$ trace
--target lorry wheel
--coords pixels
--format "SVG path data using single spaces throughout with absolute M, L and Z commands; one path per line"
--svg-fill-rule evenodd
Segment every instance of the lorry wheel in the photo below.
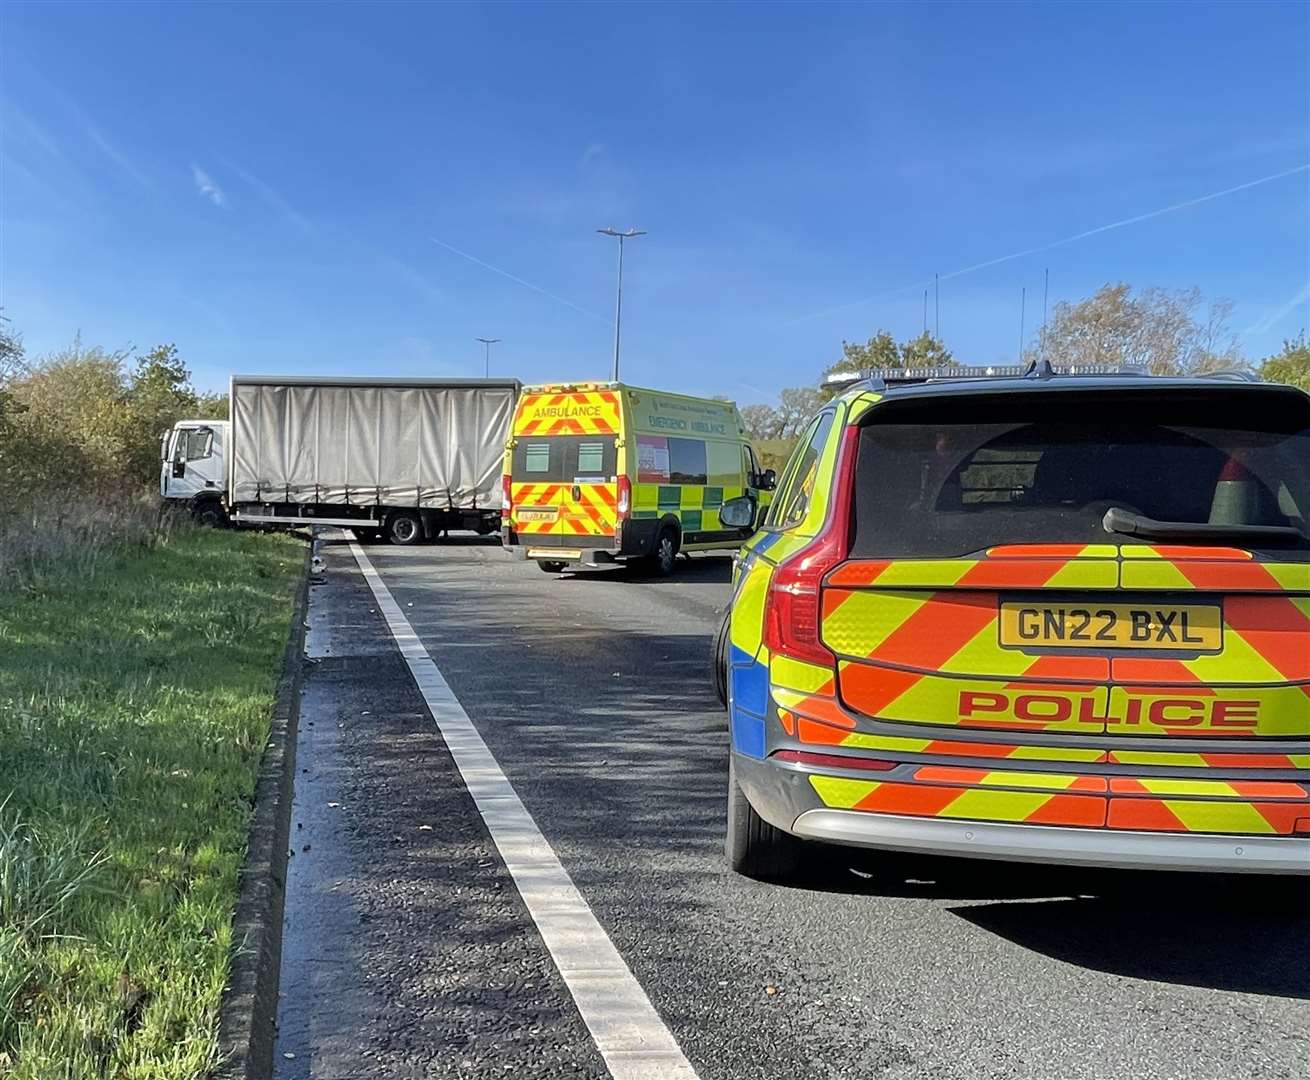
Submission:
M 670 525 L 666 525 L 660 531 L 656 540 L 654 553 L 644 560 L 644 568 L 653 576 L 668 577 L 674 572 L 679 545 L 676 530 Z
M 728 657 L 730 638 L 730 610 L 724 616 L 714 640 L 711 659 L 713 684 L 716 696 L 721 706 L 726 709 L 728 705 Z
M 402 511 L 393 514 L 388 520 L 387 531 L 390 542 L 399 546 L 411 546 L 420 542 L 423 537 L 423 531 L 421 519 L 416 512 L 408 511 Z
M 728 781 L 728 805 L 725 855 L 730 870 L 756 880 L 783 883 L 796 877 L 801 868 L 805 842 L 771 825 L 755 812 L 735 779 L 735 767 L 730 757 Z
M 553 574 L 559 573 L 564 571 L 567 565 L 565 561 L 551 560 L 539 560 L 537 564 L 542 571 Z
M 200 526 L 210 528 L 222 528 L 228 524 L 228 517 L 221 503 L 214 499 L 206 499 L 196 504 L 193 509 L 192 514 L 194 521 Z

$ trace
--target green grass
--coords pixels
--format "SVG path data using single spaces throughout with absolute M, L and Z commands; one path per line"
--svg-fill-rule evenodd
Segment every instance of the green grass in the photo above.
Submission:
M 231 921 L 255 780 L 304 556 L 302 543 L 289 537 L 185 530 L 150 550 L 125 551 L 99 560 L 90 576 L 75 560 L 54 563 L 23 584 L 0 581 L 0 1076 L 17 1080 L 188 1080 L 205 1076 L 216 1062 L 217 1010 L 232 944 Z

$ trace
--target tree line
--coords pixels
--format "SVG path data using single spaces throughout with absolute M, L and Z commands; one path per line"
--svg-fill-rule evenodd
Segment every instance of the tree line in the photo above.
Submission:
M 1250 372 L 1267 381 L 1290 383 L 1310 392 L 1310 346 L 1303 331 L 1274 354 L 1254 362 L 1243 355 L 1238 337 L 1228 327 L 1233 305 L 1226 299 L 1207 301 L 1198 289 L 1173 292 L 1152 287 L 1135 292 L 1125 283 L 1107 284 L 1085 300 L 1057 303 L 1046 326 L 1037 329 L 1022 351 L 1022 362 L 1045 358 L 1058 368 L 1088 365 L 1132 366 L 1157 375 L 1186 375 L 1228 370 Z M 879 368 L 949 367 L 960 363 L 948 347 L 928 332 L 900 343 L 887 330 L 880 330 L 864 343 L 843 341 L 841 357 L 822 370 L 815 385 L 783 389 L 776 404 L 750 404 L 741 410 L 744 424 L 769 466 L 779 470 L 808 419 L 841 389 L 826 382 L 831 374 Z
M 139 355 L 131 350 L 109 351 L 75 342 L 67 348 L 38 359 L 27 358 L 20 336 L 6 320 L 0 322 L 0 515 L 12 515 L 42 503 L 71 502 L 81 499 L 105 500 L 137 495 L 158 480 L 160 455 L 159 436 L 177 420 L 188 416 L 227 416 L 226 396 L 197 392 L 175 344 L 161 344 Z

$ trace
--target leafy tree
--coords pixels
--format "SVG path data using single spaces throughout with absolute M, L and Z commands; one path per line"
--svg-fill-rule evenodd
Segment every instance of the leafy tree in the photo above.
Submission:
M 862 344 L 842 341 L 843 359 L 825 370 L 824 376 L 840 371 L 903 366 L 900 347 L 890 333 L 884 330 L 880 330 L 866 342 Z
M 195 418 L 222 420 L 229 419 L 229 395 L 225 393 L 204 392 L 198 395 L 197 403 L 193 414 Z
M 17 488 L 42 498 L 86 492 L 107 492 L 122 489 L 129 455 L 124 354 L 83 347 L 78 339 L 71 347 L 32 365 L 8 387 L 21 410 L 14 418 L 16 449 L 8 478 Z
M 6 388 L 16 374 L 21 370 L 23 363 L 23 349 L 21 337 L 11 329 L 10 321 L 5 316 L 0 316 L 0 435 L 6 430 L 7 419 L 18 406 Z
M 750 404 L 740 410 L 744 426 L 748 435 L 752 441 L 762 441 L 780 438 L 782 433 L 781 420 L 776 409 L 766 404 Z
M 1042 338 L 1046 357 L 1056 366 L 1100 364 L 1141 366 L 1154 375 L 1177 375 L 1246 367 L 1237 338 L 1227 327 L 1233 306 L 1230 300 L 1218 299 L 1206 303 L 1198 289 L 1173 292 L 1150 287 L 1135 295 L 1127 283 L 1106 284 L 1091 297 L 1075 303 L 1058 303 Z
M 777 411 L 779 426 L 779 438 L 793 438 L 799 435 L 806 424 L 827 399 L 820 389 L 806 387 L 794 387 L 781 390 Z
M 830 365 L 820 374 L 819 387 L 821 401 L 829 401 L 840 392 L 841 387 L 828 384 L 829 375 L 881 368 L 934 367 L 954 366 L 955 361 L 949 349 L 939 340 L 927 332 L 899 344 L 887 330 L 880 330 L 864 344 L 842 341 L 843 358 Z
M 196 415 L 199 400 L 190 382 L 190 373 L 179 355 L 176 346 L 172 343 L 156 346 L 138 359 L 126 390 L 128 457 L 126 466 L 131 476 L 146 482 L 157 476 L 159 467 L 158 440 L 177 420 Z
M 957 365 L 953 355 L 944 343 L 929 333 L 925 332 L 920 335 L 900 345 L 900 366 L 909 368 L 930 367 L 949 367 Z
M 1266 381 L 1290 384 L 1310 392 L 1310 346 L 1307 342 L 1306 334 L 1303 330 L 1297 338 L 1285 340 L 1281 351 L 1266 358 L 1261 364 L 1258 370 L 1259 377 Z

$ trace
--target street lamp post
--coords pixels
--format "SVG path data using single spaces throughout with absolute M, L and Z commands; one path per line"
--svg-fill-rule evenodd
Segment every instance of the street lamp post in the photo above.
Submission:
M 479 337 L 474 340 L 484 344 L 485 348 L 485 375 L 489 378 L 490 366 L 490 348 L 492 344 L 501 342 L 503 339 L 491 339 Z
M 623 260 L 624 240 L 646 235 L 646 231 L 630 228 L 622 233 L 612 228 L 597 229 L 600 234 L 617 238 L 618 242 L 618 267 L 613 368 L 613 379 L 616 383 L 619 378 L 619 363 L 621 327 Z

